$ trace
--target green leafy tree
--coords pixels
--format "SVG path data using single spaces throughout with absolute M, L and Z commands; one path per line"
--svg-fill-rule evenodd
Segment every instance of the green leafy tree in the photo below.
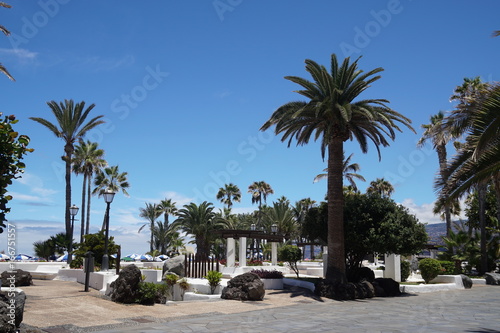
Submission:
M 70 212 L 71 200 L 71 169 L 72 157 L 75 149 L 74 144 L 84 136 L 89 131 L 104 122 L 101 115 L 93 118 L 86 122 L 88 116 L 90 112 L 96 105 L 92 104 L 85 109 L 85 102 L 75 103 L 71 100 L 66 100 L 63 102 L 58 103 L 54 101 L 46 102 L 56 119 L 56 123 L 52 123 L 44 118 L 34 117 L 30 117 L 30 119 L 41 124 L 51 131 L 57 138 L 62 138 L 65 144 L 64 149 L 65 155 L 62 157 L 65 163 L 65 182 L 66 186 L 65 195 L 65 226 L 66 234 L 73 238 Z
M 30 142 L 30 138 L 25 135 L 21 135 L 11 126 L 18 122 L 14 115 L 9 115 L 0 120 L 0 204 L 0 233 L 2 233 L 4 228 L 6 228 L 5 222 L 7 221 L 6 214 L 10 212 L 11 208 L 7 206 L 9 201 L 13 198 L 8 194 L 7 187 L 12 184 L 13 179 L 20 178 L 25 168 L 25 163 L 21 161 L 27 153 L 33 151 L 33 148 L 26 148 Z M 0 111 L 0 117 L 3 115 Z
M 405 255 L 417 253 L 424 248 L 427 241 L 427 236 L 424 225 L 418 222 L 415 216 L 411 215 L 405 207 L 396 203 L 392 199 L 375 194 L 358 194 L 346 195 L 343 209 L 346 246 L 346 259 L 348 273 L 353 274 L 361 265 L 363 258 L 367 255 L 374 253 L 395 253 Z M 323 243 L 328 241 L 326 235 L 328 216 L 327 204 L 323 202 L 320 206 L 310 209 L 306 219 L 305 232 L 310 232 L 309 239 L 320 239 Z
M 372 141 L 380 154 L 379 147 L 389 145 L 388 139 L 395 139 L 395 131 L 401 131 L 398 125 L 401 124 L 413 130 L 410 120 L 387 106 L 389 102 L 384 99 L 376 99 L 356 100 L 371 84 L 381 78 L 377 74 L 384 69 L 378 68 L 365 73 L 358 68 L 358 59 L 351 63 L 348 57 L 339 66 L 336 55 L 332 53 L 330 70 L 309 59 L 305 60 L 307 72 L 312 76 L 313 81 L 290 75 L 284 78 L 300 85 L 304 89 L 296 91 L 309 101 L 292 101 L 278 108 L 260 130 L 266 130 L 274 125 L 276 134 L 283 133 L 282 141 L 288 141 L 288 146 L 295 138 L 298 145 L 308 144 L 310 140 L 321 140 L 321 151 L 323 158 L 328 154 L 328 173 L 327 196 L 329 214 L 328 229 L 328 254 L 326 279 L 331 282 L 338 281 L 345 281 L 345 267 L 343 203 L 343 159 L 344 141 L 356 139 L 360 145 L 362 151 L 367 153 L 368 141 Z
M 262 224 L 266 232 L 271 233 L 271 227 L 274 223 L 277 227 L 277 232 L 283 235 L 286 240 L 296 239 L 299 233 L 299 225 L 296 218 L 293 210 L 287 202 L 274 202 L 272 206 L 266 207 L 263 210 L 263 215 Z
M 89 234 L 84 236 L 84 242 L 82 243 L 75 244 L 75 249 L 72 253 L 75 255 L 75 259 L 71 263 L 71 267 L 79 267 L 83 266 L 83 260 L 86 256 L 86 252 L 90 251 L 93 253 L 95 266 L 101 267 L 102 263 L 102 258 L 104 254 L 105 246 L 105 234 L 103 230 L 99 232 L 94 234 Z M 113 235 L 108 238 L 108 254 L 110 255 L 117 254 L 119 250 L 120 246 L 115 244 Z M 114 268 L 114 260 L 109 260 L 109 268 Z
M 279 251 L 278 255 L 280 260 L 288 263 L 291 269 L 296 273 L 297 277 L 298 279 L 299 277 L 299 271 L 296 263 L 302 259 L 302 253 L 300 248 L 294 245 L 283 245 L 279 250 Z

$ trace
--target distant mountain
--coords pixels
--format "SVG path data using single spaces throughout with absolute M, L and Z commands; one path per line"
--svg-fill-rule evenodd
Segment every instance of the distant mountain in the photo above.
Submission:
M 444 243 L 442 239 L 442 236 L 446 236 L 446 223 L 438 223 L 434 224 L 429 224 L 425 226 L 427 233 L 429 237 L 429 244 L 444 245 Z M 466 222 L 462 220 L 458 220 L 456 221 L 452 221 L 452 226 L 456 223 L 462 223 Z M 453 228 L 452 228 L 454 232 L 457 229 Z
M 425 226 L 426 231 L 429 237 L 429 243 L 432 244 L 443 245 L 444 243 L 441 237 L 446 235 L 446 223 L 438 223 L 434 224 L 429 224 Z

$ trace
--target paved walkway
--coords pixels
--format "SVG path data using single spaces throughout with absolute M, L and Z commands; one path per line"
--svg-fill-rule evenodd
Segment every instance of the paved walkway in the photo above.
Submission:
M 66 296 L 58 295 L 44 298 L 36 295 L 39 289 L 31 287 L 25 289 L 28 296 L 25 323 L 37 326 L 50 333 L 83 332 L 117 333 L 122 332 L 228 332 L 236 333 L 245 332 L 418 332 L 461 332 L 500 333 L 500 286 L 475 286 L 469 290 L 448 291 L 405 296 L 393 298 L 376 298 L 365 300 L 342 302 L 315 298 L 304 290 L 268 291 L 264 302 L 212 301 L 180 302 L 149 307 L 137 305 L 119 305 L 100 298 L 94 293 L 67 294 L 71 288 L 83 287 L 72 282 L 50 281 L 40 288 L 47 290 L 55 285 L 61 291 L 65 291 Z M 38 307 L 45 303 L 45 317 L 40 316 Z M 58 321 L 57 325 L 43 324 Z M 87 319 L 82 325 L 82 317 Z

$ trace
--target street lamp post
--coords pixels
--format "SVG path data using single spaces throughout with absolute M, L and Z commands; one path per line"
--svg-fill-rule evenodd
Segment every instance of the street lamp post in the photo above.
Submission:
M 72 249 L 74 225 L 75 217 L 77 215 L 79 208 L 74 204 L 69 208 L 71 217 L 71 226 L 70 235 L 68 235 L 69 240 L 68 251 L 67 264 L 70 265 L 72 260 Z
M 277 244 L 276 240 L 273 239 L 271 243 L 271 264 L 274 266 L 278 265 L 277 264 Z M 277 224 L 272 224 L 271 227 L 271 233 L 274 235 L 276 235 L 278 228 Z
M 104 192 L 103 196 L 106 203 L 107 204 L 105 216 L 105 237 L 104 254 L 102 258 L 102 265 L 101 270 L 104 271 L 108 271 L 109 267 L 108 247 L 109 225 L 109 215 L 110 205 L 113 200 L 115 194 L 112 190 L 108 189 Z

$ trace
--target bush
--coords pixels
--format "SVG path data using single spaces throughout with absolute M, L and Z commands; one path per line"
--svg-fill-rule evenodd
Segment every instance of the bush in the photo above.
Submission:
M 280 248 L 279 252 L 279 256 L 280 260 L 285 261 L 289 264 L 291 269 L 296 273 L 297 277 L 298 279 L 299 277 L 299 272 L 297 266 L 297 261 L 301 260 L 302 258 L 302 253 L 300 248 L 296 246 L 292 245 L 285 245 Z
M 208 280 L 211 292 L 211 294 L 214 294 L 217 286 L 221 284 L 220 283 L 222 279 L 222 273 L 217 271 L 208 271 L 206 276 L 204 277 Z
M 404 282 L 407 280 L 410 275 L 411 272 L 410 267 L 410 262 L 406 260 L 402 260 L 400 264 L 401 277 L 401 281 Z
M 438 275 L 442 272 L 442 268 L 438 260 L 436 259 L 428 258 L 424 258 L 426 259 L 422 259 L 419 263 L 419 267 L 421 274 L 422 278 L 424 279 L 425 283 L 428 283 Z
M 442 268 L 442 272 L 439 274 L 448 275 L 453 275 L 457 274 L 456 271 L 456 266 L 454 262 L 450 261 L 439 261 L 440 264 Z
M 155 283 L 149 282 L 140 282 L 138 288 L 138 298 L 135 302 L 145 305 L 154 305 L 157 294 L 157 287 Z
M 277 270 L 272 270 L 272 271 L 260 269 L 261 270 L 252 270 L 251 273 L 253 273 L 259 276 L 259 278 L 270 279 L 282 279 L 284 276 L 282 272 Z

